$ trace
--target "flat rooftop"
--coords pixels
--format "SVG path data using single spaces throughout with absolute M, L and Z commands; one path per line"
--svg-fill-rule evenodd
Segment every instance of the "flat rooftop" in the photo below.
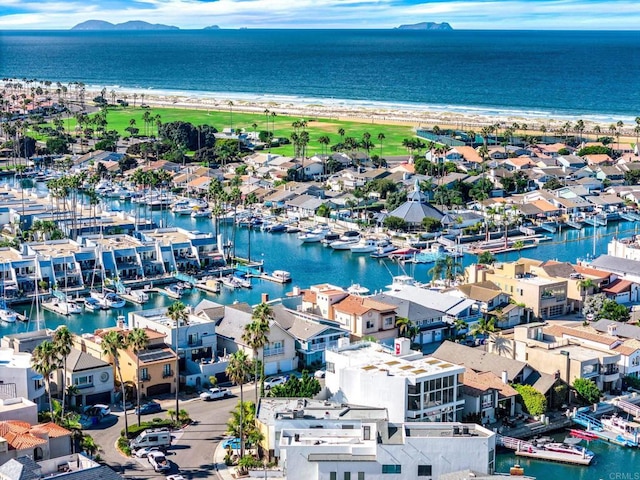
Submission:
M 132 315 L 146 319 L 168 328 L 175 328 L 175 322 L 168 317 L 166 309 L 152 309 L 148 310 L 144 310 L 131 312 Z M 188 317 L 188 325 L 192 326 L 195 325 L 209 324 L 215 323 L 205 318 L 204 318 L 191 314 Z
M 190 243 L 191 239 L 190 236 L 183 232 L 176 230 L 171 230 L 165 231 L 161 230 L 159 231 L 154 231 L 145 233 L 146 236 L 155 240 L 163 245 L 169 245 L 181 243 Z
M 277 420 L 297 419 L 320 420 L 324 419 L 337 420 L 388 420 L 388 414 L 386 408 L 371 407 L 341 404 L 333 402 L 300 398 L 276 398 L 264 397 L 260 399 L 258 414 L 258 419 L 265 424 L 272 424 Z
M 17 251 L 7 247 L 3 247 L 5 248 L 0 248 L 0 262 L 4 263 L 12 261 L 21 260 L 22 256 Z
M 114 250 L 131 248 L 135 248 L 143 245 L 139 240 L 127 235 L 117 235 L 115 236 L 109 236 L 105 237 L 95 236 L 89 237 L 88 241 L 107 250 Z
M 554 350 L 554 353 L 560 355 L 562 351 L 568 352 L 570 358 L 579 361 L 586 361 L 596 359 L 601 359 L 614 357 L 620 355 L 614 352 L 609 353 L 596 350 L 584 347 L 577 345 L 568 345 L 566 346 L 560 347 Z
M 346 346 L 336 351 L 340 354 L 349 358 L 349 368 L 358 368 L 371 373 L 378 373 L 386 376 L 390 375 L 394 376 L 413 377 L 418 376 L 451 373 L 459 373 L 464 371 L 464 367 L 432 357 L 423 357 L 413 360 L 408 360 L 393 354 L 379 345 L 365 342 Z
M 80 245 L 72 241 L 62 241 L 64 242 L 48 243 L 42 243 L 30 244 L 29 247 L 38 254 L 41 255 L 53 257 L 62 257 L 71 256 L 80 251 Z

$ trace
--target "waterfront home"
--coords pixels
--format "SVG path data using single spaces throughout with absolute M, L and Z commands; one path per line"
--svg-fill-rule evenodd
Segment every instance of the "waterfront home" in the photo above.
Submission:
M 567 280 L 546 278 L 538 275 L 531 268 L 539 266 L 544 262 L 524 258 L 514 262 L 501 263 L 488 267 L 475 264 L 465 268 L 465 278 L 471 283 L 490 281 L 498 286 L 516 302 L 525 304 L 531 311 L 536 318 L 551 318 L 567 313 L 568 309 L 567 296 Z
M 0 347 L 13 349 L 13 351 L 17 353 L 21 352 L 28 353 L 32 353 L 37 346 L 45 341 L 51 341 L 53 337 L 53 334 L 51 330 L 41 329 L 42 330 L 30 331 L 21 333 L 9 334 L 5 334 L 0 340 Z
M 274 305 L 273 310 L 275 322 L 295 339 L 295 347 L 298 357 L 299 367 L 310 368 L 325 363 L 325 353 L 327 349 L 336 347 L 341 338 L 349 338 L 350 331 L 340 327 L 336 322 L 327 321 L 319 317 L 289 309 L 281 305 Z
M 175 376 L 176 354 L 166 343 L 166 334 L 149 328 L 139 327 L 144 329 L 149 341 L 146 349 L 136 353 L 129 348 L 119 350 L 122 376 L 127 388 L 127 399 L 135 398 L 136 385 L 139 385 L 141 397 L 152 398 L 158 395 L 171 393 L 175 392 L 176 374 Z M 76 348 L 98 359 L 108 362 L 113 364 L 113 359 L 103 354 L 101 343 L 103 338 L 109 331 L 114 330 L 122 333 L 125 337 L 131 332 L 120 321 L 117 327 L 96 330 L 93 334 L 74 335 L 74 344 Z M 118 402 L 122 400 L 119 390 L 113 393 Z M 117 374 L 113 365 L 111 369 L 112 378 Z M 100 377 L 92 379 L 95 382 L 101 382 Z
M 320 196 L 315 196 L 307 194 L 303 194 L 289 200 L 285 201 L 285 206 L 287 209 L 287 213 L 289 216 L 293 216 L 299 219 L 313 218 L 317 209 L 322 205 L 327 203 L 331 204 L 335 209 L 335 204 L 326 200 Z
M 405 480 L 420 478 L 440 478 L 444 475 L 467 468 L 481 475 L 493 473 L 495 465 L 496 433 L 475 424 L 453 423 L 441 424 L 424 422 L 398 423 L 365 421 L 359 429 L 321 428 L 284 428 L 278 441 L 281 454 L 280 463 L 287 472 L 295 472 L 296 478 L 303 478 L 311 480 L 360 479 L 382 480 L 390 478 Z
M 72 157 L 72 168 L 77 171 L 81 171 L 89 168 L 100 162 L 119 162 L 125 155 L 121 153 L 101 150 L 95 150 L 95 151 Z
M 108 362 L 84 352 L 77 348 L 72 348 L 66 359 L 66 370 L 63 365 L 54 375 L 55 380 L 52 384 L 52 393 L 57 394 L 61 399 L 62 393 L 62 384 L 69 386 L 73 385 L 76 389 L 74 394 L 68 396 L 68 401 L 71 406 L 79 408 L 96 404 L 109 404 L 113 403 L 114 382 L 115 378 L 113 368 Z M 65 383 L 61 382 L 64 375 Z
M 14 480 L 39 480 L 43 479 L 54 480 L 98 479 L 103 480 L 122 480 L 124 477 L 117 473 L 109 467 L 101 464 L 80 453 L 76 453 L 58 456 L 47 459 L 41 459 L 36 462 L 34 454 L 25 449 L 21 456 L 12 458 L 0 466 L 0 478 Z M 46 432 L 50 435 L 58 435 L 60 431 L 54 431 L 52 427 Z
M 435 357 L 424 357 L 421 352 L 409 350 L 410 339 L 395 339 L 394 348 L 387 348 L 377 343 L 363 342 L 345 345 L 326 352 L 326 373 L 325 384 L 332 401 L 386 408 L 389 413 L 389 420 L 393 422 L 416 421 L 446 422 L 460 420 L 465 401 L 459 396 L 459 384 L 465 369 L 457 364 Z
M 433 344 L 441 341 L 451 333 L 452 325 L 444 320 L 445 313 L 439 310 L 425 306 L 413 301 L 386 294 L 386 293 L 372 295 L 375 300 L 388 304 L 395 305 L 398 317 L 406 318 L 420 330 L 412 341 L 420 345 Z
M 215 319 L 217 342 L 217 352 L 225 357 L 239 350 L 245 351 L 250 359 L 254 359 L 254 352 L 243 337 L 246 326 L 253 322 L 252 309 L 248 304 L 234 304 L 225 306 L 203 299 L 194 310 L 195 314 L 204 318 Z M 271 375 L 283 372 L 288 372 L 296 369 L 298 365 L 298 359 L 294 337 L 273 319 L 269 323 L 269 333 L 267 337 L 267 343 L 257 351 L 259 360 L 263 358 L 265 375 Z
M 47 399 L 45 393 L 45 384 L 44 377 L 33 370 L 31 362 L 32 357 L 30 353 L 24 352 L 16 352 L 11 348 L 0 348 L 0 377 L 3 381 L 0 385 L 0 391 L 4 398 L 16 398 L 23 397 L 37 404 L 39 412 L 47 408 Z
M 612 335 L 622 339 L 624 342 L 613 349 L 621 354 L 621 360 L 619 364 L 622 376 L 640 377 L 640 326 L 611 321 L 603 319 L 588 325 L 597 333 Z
M 29 456 L 34 462 L 71 454 L 71 436 L 72 432 L 52 422 L 34 425 L 16 420 L 8 420 L 0 422 L 0 464 L 4 464 L 9 461 L 24 456 Z M 4 473 L 0 473 L 0 478 L 16 478 L 14 477 L 6 477 Z M 40 478 L 30 476 L 26 478 Z
M 37 404 L 23 397 L 12 398 L 7 395 L 6 388 L 2 393 L 2 398 L 0 398 L 0 422 L 10 420 L 14 420 L 31 424 L 36 424 L 38 420 Z
M 511 416 L 515 411 L 507 410 L 504 406 L 514 406 L 518 392 L 501 378 L 492 372 L 484 372 L 478 373 L 471 369 L 467 369 L 464 374 L 462 396 L 465 400 L 465 404 L 463 412 L 463 419 L 468 416 L 472 416 L 478 419 L 482 425 L 493 423 L 500 417 Z
M 32 243 L 26 244 L 24 251 L 29 255 L 34 255 L 44 260 L 41 262 L 40 273 L 42 277 L 50 278 L 52 286 L 57 286 L 65 291 L 76 290 L 84 288 L 83 272 L 78 262 L 76 257 L 82 249 L 78 243 L 72 240 L 63 239 L 61 240 L 54 240 L 38 243 Z
M 602 255 L 586 263 L 586 266 L 600 270 L 610 272 L 616 275 L 611 279 L 620 278 L 631 281 L 636 284 L 640 284 L 640 259 L 636 257 L 633 251 L 633 247 L 626 250 L 625 257 L 622 256 L 624 249 L 616 250 L 612 250 L 617 255 Z M 612 241 L 609 245 L 616 243 Z M 637 298 L 631 300 L 636 302 Z
M 324 400 L 317 400 L 305 398 L 289 398 L 263 397 L 259 400 L 256 416 L 256 426 L 263 435 L 262 446 L 268 453 L 270 459 L 280 458 L 279 438 L 285 428 L 335 428 L 360 430 L 372 422 L 386 421 L 388 417 L 387 408 L 362 406 L 332 402 Z

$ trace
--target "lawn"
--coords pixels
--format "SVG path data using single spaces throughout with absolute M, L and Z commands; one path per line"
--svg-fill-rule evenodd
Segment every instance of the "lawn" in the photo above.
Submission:
M 267 119 L 265 115 L 240 112 L 195 110 L 176 108 L 151 108 L 147 109 L 130 107 L 123 109 L 119 108 L 109 110 L 107 118 L 109 130 L 115 129 L 125 136 L 129 135 L 125 130 L 133 119 L 142 136 L 145 132 L 143 117 L 145 111 L 149 111 L 152 117 L 160 115 L 162 123 L 181 120 L 196 125 L 208 124 L 215 127 L 220 131 L 231 126 L 235 129 L 242 128 L 248 131 L 253 131 L 256 124 L 255 131 L 267 130 Z M 329 146 L 341 142 L 338 130 L 342 128 L 345 132 L 345 137 L 353 137 L 361 141 L 363 133 L 368 132 L 371 136 L 370 140 L 376 146 L 370 153 L 380 155 L 380 142 L 377 137 L 381 132 L 385 137 L 382 142 L 382 157 L 408 154 L 401 142 L 406 138 L 413 138 L 415 135 L 411 126 L 374 124 L 318 118 L 313 120 L 306 118 L 310 140 L 307 150 L 307 156 L 322 152 L 322 145 L 317 141 L 320 136 L 327 135 L 330 139 Z M 293 131 L 292 123 L 302 118 L 276 115 L 276 117 L 269 115 L 269 130 L 274 130 L 274 137 L 289 137 Z M 272 148 L 272 152 L 287 156 L 293 156 L 293 144 L 276 148 Z M 71 132 L 75 127 L 75 119 L 71 118 L 68 123 Z M 154 125 L 149 128 L 148 134 L 156 134 L 156 129 Z M 67 119 L 64 126 L 67 127 Z

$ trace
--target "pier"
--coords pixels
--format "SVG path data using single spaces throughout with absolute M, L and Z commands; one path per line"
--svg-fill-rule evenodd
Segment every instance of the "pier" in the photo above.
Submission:
M 539 446 L 516 438 L 498 435 L 497 440 L 497 444 L 505 448 L 515 450 L 515 455 L 525 457 L 536 459 L 569 464 L 586 466 L 590 465 L 593 459 L 593 455 L 585 452 L 582 454 L 576 452 L 572 453 L 546 449 L 544 445 Z

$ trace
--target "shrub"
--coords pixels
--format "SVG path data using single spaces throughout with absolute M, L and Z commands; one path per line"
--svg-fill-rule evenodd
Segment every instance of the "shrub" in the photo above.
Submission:
M 574 381 L 573 386 L 580 399 L 582 399 L 584 403 L 589 404 L 593 404 L 598 402 L 602 394 L 595 383 L 589 379 L 579 378 Z
M 514 384 L 513 387 L 520 395 L 525 411 L 530 415 L 537 416 L 545 413 L 547 408 L 546 397 L 531 386 L 525 385 Z
M 132 452 L 127 438 L 121 436 L 118 438 L 117 445 L 118 449 L 122 451 L 125 455 L 130 456 Z
M 141 422 L 140 426 L 136 425 L 130 425 L 128 428 L 128 432 L 126 436 L 129 439 L 135 438 L 138 435 L 145 430 L 151 428 L 158 428 L 169 427 L 169 428 L 173 426 L 173 422 L 168 419 L 155 419 L 151 422 L 147 421 L 145 422 Z M 125 435 L 124 428 L 121 432 L 121 436 L 124 437 Z

